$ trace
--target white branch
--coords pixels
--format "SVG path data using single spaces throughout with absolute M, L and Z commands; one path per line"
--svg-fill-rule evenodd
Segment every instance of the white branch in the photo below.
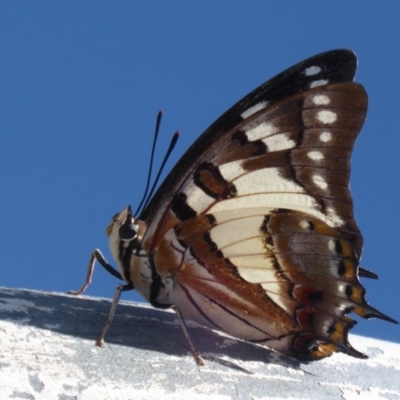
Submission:
M 110 304 L 108 300 L 15 289 L 0 288 L 0 398 L 5 399 L 77 399 L 81 400 L 136 399 L 182 399 L 199 400 L 208 397 L 214 399 L 386 399 L 400 399 L 400 345 L 352 335 L 351 342 L 359 350 L 369 355 L 369 360 L 358 360 L 340 353 L 321 361 L 307 364 L 298 362 L 267 349 L 222 336 L 189 323 L 189 334 L 207 365 L 198 368 L 189 352 L 178 322 L 174 313 L 156 310 L 142 304 L 121 302 L 108 334 L 105 348 L 94 347 L 95 340 L 104 325 Z

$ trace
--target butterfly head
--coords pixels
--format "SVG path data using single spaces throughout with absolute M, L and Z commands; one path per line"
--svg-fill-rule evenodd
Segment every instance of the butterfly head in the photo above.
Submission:
M 130 206 L 127 206 L 125 209 L 115 215 L 106 229 L 106 233 L 109 238 L 109 243 L 110 249 L 118 265 L 118 269 L 126 281 L 130 281 L 126 275 L 128 269 L 131 261 L 132 255 L 137 254 L 141 248 L 141 243 L 146 229 L 146 225 L 143 221 L 135 220 Z
M 128 205 L 126 208 L 119 213 L 115 214 L 106 229 L 106 233 L 110 240 L 111 241 L 116 240 L 128 244 L 135 240 L 140 242 L 146 229 L 146 224 L 139 220 L 135 220 L 134 216 L 132 215 L 131 206 Z
M 115 239 L 125 242 L 129 242 L 137 238 L 138 234 L 139 226 L 135 224 L 135 220 L 132 214 L 130 205 L 128 206 L 122 211 L 114 215 L 110 223 L 106 229 L 106 233 L 110 240 Z

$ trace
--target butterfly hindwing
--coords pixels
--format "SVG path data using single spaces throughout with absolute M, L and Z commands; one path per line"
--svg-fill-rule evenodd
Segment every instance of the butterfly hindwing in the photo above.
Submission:
M 240 338 L 266 345 L 298 358 L 321 358 L 342 345 L 342 351 L 357 354 L 345 341 L 345 327 L 350 328 L 354 322 L 343 315 L 356 306 L 368 307 L 359 297 L 350 298 L 361 289 L 356 276 L 357 260 L 348 242 L 339 239 L 337 232 L 322 222 L 304 214 L 287 210 L 258 209 L 225 211 L 188 220 L 175 227 L 173 235 L 167 235 L 157 253 L 156 264 L 160 266 L 165 259 L 165 250 L 174 252 L 175 258 L 179 263 L 173 271 L 175 287 L 170 297 L 174 304 L 178 305 L 184 315 L 206 326 L 223 331 Z M 311 352 L 310 347 L 318 339 L 320 343 L 318 351 Z M 308 338 L 302 345 L 289 346 L 293 341 Z M 162 271 L 167 275 L 172 271 Z

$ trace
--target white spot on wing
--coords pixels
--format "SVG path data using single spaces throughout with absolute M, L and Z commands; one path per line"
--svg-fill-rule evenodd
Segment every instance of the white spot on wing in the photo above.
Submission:
M 273 134 L 276 133 L 277 129 L 273 124 L 264 122 L 260 124 L 253 128 L 246 131 L 246 135 L 249 141 L 255 141 L 264 138 Z
M 235 218 L 215 226 L 210 230 L 211 239 L 217 244 L 219 249 L 223 251 L 225 257 L 233 257 L 239 250 L 239 254 L 247 254 L 262 253 L 266 252 L 261 239 L 260 228 L 264 219 L 264 215 Z M 216 220 L 219 221 L 218 214 Z M 238 249 L 234 250 L 236 246 Z
M 304 72 L 306 76 L 310 76 L 315 75 L 321 72 L 321 67 L 317 66 L 312 66 L 307 68 L 306 68 Z
M 241 175 L 245 172 L 242 167 L 240 162 L 238 161 L 235 161 L 220 165 L 219 168 L 220 172 L 226 181 L 230 182 L 234 179 Z
M 328 84 L 329 82 L 328 80 L 322 79 L 321 80 L 317 80 L 312 82 L 309 84 L 309 88 L 313 88 Z
M 335 226 L 342 226 L 344 221 L 340 218 L 332 207 L 328 207 L 326 211 L 327 211 L 327 213 L 328 221 Z
M 332 252 L 336 251 L 335 250 L 335 241 L 332 239 L 331 238 L 328 242 L 328 249 Z
M 277 134 L 263 139 L 263 142 L 266 144 L 269 151 L 277 151 L 294 148 L 296 144 L 293 140 L 289 139 L 287 135 L 288 134 Z
M 279 283 L 279 279 L 276 275 L 273 259 L 262 253 L 251 256 L 237 257 L 231 257 L 230 261 L 236 266 L 241 277 L 248 282 L 261 285 L 271 299 L 284 310 L 288 310 L 288 304 L 285 303 L 283 298 L 280 294 L 284 290 L 281 284 Z
M 319 151 L 309 151 L 307 154 L 307 156 L 311 159 L 315 161 L 319 161 L 323 159 L 324 159 L 324 154 Z
M 346 285 L 344 284 L 339 284 L 338 287 L 338 291 L 342 293 L 345 293 L 346 287 Z
M 268 102 L 266 101 L 262 101 L 258 103 L 244 111 L 241 115 L 242 118 L 245 119 L 254 114 L 262 109 L 264 109 L 268 104 Z
M 304 194 L 280 193 L 257 193 L 255 194 L 223 200 L 215 204 L 209 211 L 213 213 L 221 211 L 231 210 L 252 207 L 258 207 L 289 208 L 301 211 L 303 211 L 316 208 L 318 206 L 312 198 Z
M 217 220 L 217 224 L 220 224 L 234 220 L 244 218 L 256 216 L 264 218 L 265 216 L 270 214 L 274 210 L 271 208 L 263 207 L 261 208 L 251 208 L 221 212 L 212 215 Z
M 189 206 L 195 211 L 199 214 L 205 210 L 211 203 L 215 201 L 215 199 L 208 195 L 200 188 L 193 183 L 186 188 L 183 193 L 185 193 L 187 197 L 186 201 Z
M 265 243 L 262 240 L 259 232 L 256 232 L 257 237 L 242 240 L 239 242 L 234 243 L 222 248 L 223 253 L 224 257 L 232 259 L 234 257 L 245 255 L 264 254 L 264 257 L 267 258 L 267 251 L 265 247 Z M 228 231 L 229 235 L 226 234 L 227 230 L 224 233 L 225 236 L 230 236 L 232 232 Z M 272 265 L 272 261 L 270 260 L 267 262 Z
M 234 181 L 238 195 L 247 195 L 255 193 L 264 193 L 266 196 L 271 194 L 284 196 L 291 193 L 304 193 L 304 189 L 295 183 L 280 176 L 279 168 L 265 168 L 258 170 L 252 171 L 238 177 Z M 225 165 L 220 166 L 221 173 L 225 179 L 227 179 L 224 170 Z
M 239 272 L 243 279 L 251 283 L 259 283 L 272 281 L 276 281 L 277 277 L 275 276 L 275 272 L 272 258 L 266 256 L 263 251 L 263 253 L 252 255 L 246 255 L 242 256 L 230 257 L 230 261 L 237 267 Z
M 295 183 L 280 176 L 278 168 L 266 168 L 259 170 L 250 172 L 240 175 L 236 173 L 237 177 L 233 182 L 237 190 L 238 196 L 233 198 L 223 200 L 218 202 L 212 206 L 209 212 L 214 213 L 222 211 L 256 207 L 279 208 L 286 208 L 308 212 L 314 211 L 319 208 L 314 198 L 306 194 L 303 188 Z M 220 166 L 221 173 L 226 180 L 231 180 L 230 176 L 226 174 L 226 170 L 229 171 L 228 163 Z
M 299 222 L 299 226 L 303 229 L 309 229 L 310 224 L 309 223 L 307 220 L 302 220 Z
M 330 99 L 328 96 L 324 95 L 315 95 L 313 98 L 313 103 L 316 105 L 325 105 L 329 104 L 331 100 Z
M 345 309 L 352 305 L 352 303 L 346 302 L 345 303 L 338 305 L 338 315 L 340 311 L 345 311 Z
M 237 162 L 224 164 L 219 167 L 222 175 L 226 180 L 234 183 L 238 194 L 237 196 L 219 201 L 212 205 L 208 212 L 213 214 L 217 219 L 218 222 L 229 219 L 236 213 L 248 213 L 248 215 L 257 215 L 259 209 L 267 211 L 276 208 L 284 208 L 303 212 L 322 220 L 330 226 L 334 227 L 343 225 L 343 220 L 338 216 L 333 208 L 328 207 L 325 214 L 320 211 L 320 207 L 313 196 L 308 195 L 303 188 L 295 183 L 280 176 L 278 168 L 267 168 L 256 171 L 246 172 L 240 167 L 241 171 L 238 171 L 238 166 L 233 166 L 230 164 L 237 164 Z M 318 183 L 322 185 L 321 181 L 317 179 Z
M 337 119 L 337 115 L 335 112 L 328 110 L 322 110 L 318 112 L 316 116 L 319 121 L 325 124 L 330 124 L 334 123 Z
M 323 131 L 320 135 L 319 137 L 320 141 L 326 143 L 332 140 L 332 136 L 331 132 L 327 131 Z
M 284 290 L 279 283 L 275 282 L 269 282 L 265 284 L 260 285 L 264 288 L 267 294 L 274 302 L 276 304 L 284 310 L 290 312 L 291 310 L 289 306 L 283 300 L 282 295 L 280 295 Z
M 323 177 L 317 174 L 314 174 L 312 177 L 312 179 L 315 185 L 316 185 L 322 189 L 325 190 L 328 186 L 326 182 L 323 178 Z

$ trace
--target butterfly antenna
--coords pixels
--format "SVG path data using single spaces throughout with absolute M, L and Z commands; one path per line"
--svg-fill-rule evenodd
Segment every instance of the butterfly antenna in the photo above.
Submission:
M 175 132 L 172 138 L 168 149 L 165 155 L 162 163 L 160 167 L 150 192 L 146 199 L 144 207 L 145 208 L 153 194 L 164 167 L 168 159 L 176 144 L 180 134 L 178 130 L 177 132 Z
M 133 215 L 138 215 L 139 210 L 140 210 L 146 198 L 149 189 L 153 163 L 156 144 L 157 142 L 159 130 L 163 113 L 163 111 L 159 110 L 157 117 L 155 130 L 152 149 L 150 161 L 149 169 L 146 186 L 142 199 L 136 211 Z

